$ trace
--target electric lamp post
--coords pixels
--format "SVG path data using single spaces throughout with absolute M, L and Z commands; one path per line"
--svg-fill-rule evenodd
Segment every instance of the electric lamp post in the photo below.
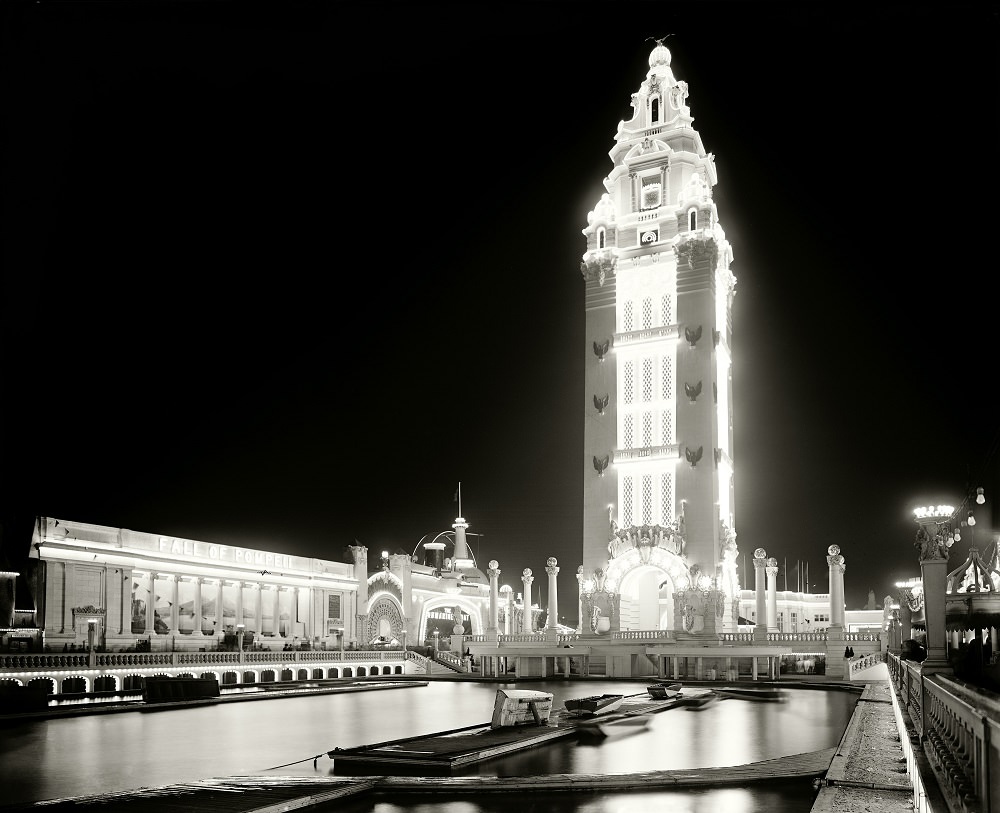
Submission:
M 945 602 L 948 556 L 955 537 L 949 532 L 955 510 L 951 505 L 920 506 L 912 511 L 918 528 L 914 545 L 918 552 L 922 579 L 924 608 L 926 657 L 920 666 L 923 674 L 948 673 L 953 671 L 947 657 L 947 635 L 945 621 Z

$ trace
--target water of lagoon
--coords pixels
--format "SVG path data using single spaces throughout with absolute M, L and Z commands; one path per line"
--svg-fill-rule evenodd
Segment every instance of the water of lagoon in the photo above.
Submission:
M 289 697 L 149 712 L 132 711 L 6 724 L 0 731 L 0 784 L 6 805 L 238 775 L 333 775 L 333 762 L 326 754 L 330 750 L 489 722 L 497 687 L 504 684 L 432 681 L 428 685 L 375 691 Z M 565 773 L 614 774 L 741 764 L 838 746 L 858 699 L 857 692 L 791 687 L 783 704 L 725 700 L 696 713 L 677 708 L 654 715 L 648 730 L 597 742 L 569 739 L 477 765 L 462 773 L 507 776 Z M 691 813 L 808 813 L 817 794 L 810 780 L 697 790 L 617 793 L 542 794 L 530 800 L 519 794 L 518 813 L 544 810 L 559 813 L 625 813 L 652 810 Z M 483 813 L 512 807 L 506 794 L 482 794 L 476 798 L 408 797 L 394 799 L 372 796 L 336 804 L 340 813 Z M 634 695 L 645 687 L 637 682 L 589 680 L 585 682 L 541 681 L 519 686 L 554 693 L 554 709 L 567 697 L 615 691 Z

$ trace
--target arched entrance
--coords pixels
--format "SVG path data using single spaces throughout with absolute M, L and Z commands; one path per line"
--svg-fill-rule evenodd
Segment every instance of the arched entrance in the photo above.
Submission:
M 370 604 L 365 633 L 363 639 L 364 644 L 373 642 L 386 643 L 401 640 L 404 626 L 401 606 L 394 596 L 385 593 L 376 597 Z
M 607 583 L 614 585 L 618 593 L 619 613 L 619 630 L 672 630 L 675 626 L 673 596 L 678 580 L 689 577 L 687 565 L 681 555 L 663 548 L 644 546 L 621 552 L 611 561 L 607 573 Z

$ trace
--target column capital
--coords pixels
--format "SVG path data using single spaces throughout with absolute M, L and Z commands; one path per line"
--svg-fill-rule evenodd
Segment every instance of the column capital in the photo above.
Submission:
M 501 568 L 500 570 L 499 563 L 495 560 L 490 560 L 487 572 L 488 576 L 492 579 L 498 579 L 501 573 Z

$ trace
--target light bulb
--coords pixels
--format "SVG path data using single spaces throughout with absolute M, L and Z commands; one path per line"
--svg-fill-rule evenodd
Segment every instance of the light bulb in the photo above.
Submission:
M 981 505 L 985 503 L 984 489 L 980 486 L 977 490 L 976 502 Z
M 954 541 L 959 542 L 957 541 L 961 541 L 961 535 L 959 530 L 956 530 L 954 534 Z
M 971 512 L 970 513 L 967 521 L 969 526 L 974 526 L 976 523 L 975 517 L 973 516 Z

